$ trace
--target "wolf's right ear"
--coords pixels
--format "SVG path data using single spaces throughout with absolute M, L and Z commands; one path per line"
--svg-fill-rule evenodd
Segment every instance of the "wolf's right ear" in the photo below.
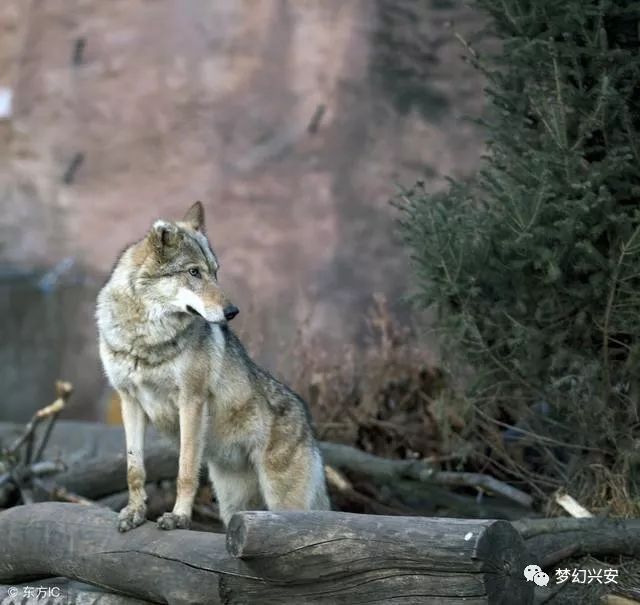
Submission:
M 205 222 L 204 209 L 201 201 L 197 201 L 188 209 L 182 221 L 188 223 L 194 231 L 205 232 Z
M 152 240 L 157 249 L 161 251 L 166 248 L 175 246 L 179 239 L 179 235 L 177 227 L 171 223 L 161 220 L 159 220 L 154 223 L 151 233 Z

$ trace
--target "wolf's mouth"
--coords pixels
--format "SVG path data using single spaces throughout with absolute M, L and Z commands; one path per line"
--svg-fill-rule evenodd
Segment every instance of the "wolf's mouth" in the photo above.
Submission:
M 204 318 L 199 312 L 189 305 L 187 305 L 186 308 L 187 311 L 193 315 L 194 315 Z

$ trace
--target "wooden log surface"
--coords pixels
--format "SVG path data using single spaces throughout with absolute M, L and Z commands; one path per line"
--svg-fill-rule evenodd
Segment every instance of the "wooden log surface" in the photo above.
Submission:
M 462 597 L 472 600 L 487 597 L 489 602 L 501 602 L 501 595 L 508 595 L 514 602 L 526 604 L 531 594 L 531 586 L 524 581 L 525 551 L 522 539 L 509 523 L 504 521 L 362 515 L 328 512 L 243 512 L 232 517 L 227 532 L 227 548 L 232 556 L 240 558 L 258 575 L 266 575 L 275 580 L 285 580 L 294 576 L 299 582 L 329 580 L 345 574 L 370 574 L 372 584 L 366 588 L 372 594 L 384 594 L 384 587 L 375 581 L 374 572 L 386 577 L 392 574 L 414 594 L 437 594 L 443 603 Z M 233 581 L 226 581 L 226 586 L 231 586 Z
M 370 516 L 341 513 L 240 513 L 233 518 L 229 541 L 233 556 L 227 552 L 223 535 L 179 530 L 164 533 L 152 522 L 121 535 L 116 529 L 116 514 L 104 508 L 65 503 L 42 503 L 12 508 L 0 513 L 0 535 L 4 538 L 0 555 L 0 583 L 9 584 L 40 577 L 62 576 L 91 583 L 112 591 L 156 603 L 185 604 L 270 605 L 293 603 L 300 605 L 349 605 L 388 602 L 404 605 L 433 604 L 530 604 L 533 585 L 525 582 L 522 572 L 525 564 L 521 537 L 505 522 Z

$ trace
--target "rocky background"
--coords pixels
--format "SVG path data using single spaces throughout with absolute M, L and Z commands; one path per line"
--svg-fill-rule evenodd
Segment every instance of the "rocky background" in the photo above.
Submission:
M 120 249 L 141 236 L 157 217 L 176 218 L 197 198 L 206 204 L 211 238 L 222 263 L 221 281 L 241 310 L 236 326 L 259 359 L 287 379 L 302 328 L 326 352 L 360 340 L 373 294 L 383 293 L 396 316 L 409 317 L 404 299 L 409 291 L 407 256 L 394 232 L 394 210 L 389 203 L 399 183 L 409 185 L 421 178 L 433 190 L 443 185 L 445 175 L 465 176 L 476 168 L 482 149 L 482 133 L 471 119 L 482 112 L 482 77 L 460 58 L 465 53 L 456 33 L 467 39 L 483 27 L 481 16 L 458 0 L 73 0 L 4 0 L 0 5 L 0 86 L 13 91 L 12 115 L 0 122 L 0 352 L 0 420 L 23 420 L 52 398 L 53 380 L 64 377 L 77 387 L 69 417 L 100 419 L 106 385 L 98 360 L 93 313 L 95 295 Z

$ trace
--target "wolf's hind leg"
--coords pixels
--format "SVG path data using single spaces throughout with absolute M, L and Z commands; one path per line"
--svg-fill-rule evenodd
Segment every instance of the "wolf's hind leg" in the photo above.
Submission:
M 293 452 L 275 451 L 265 452 L 258 466 L 258 473 L 261 491 L 268 509 L 273 511 L 284 510 L 326 510 L 330 509 L 321 457 L 317 451 L 309 447 L 299 447 Z
M 258 480 L 255 470 L 251 468 L 239 471 L 232 471 L 215 462 L 208 462 L 209 474 L 218 502 L 221 519 L 226 526 L 234 513 L 239 511 L 254 510 L 264 509 L 264 503 L 261 498 Z

